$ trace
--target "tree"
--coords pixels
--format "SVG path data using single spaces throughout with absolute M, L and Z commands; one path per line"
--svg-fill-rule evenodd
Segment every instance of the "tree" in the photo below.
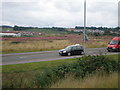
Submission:
M 14 32 L 15 31 L 17 31 L 19 27 L 16 25 L 13 27 Z

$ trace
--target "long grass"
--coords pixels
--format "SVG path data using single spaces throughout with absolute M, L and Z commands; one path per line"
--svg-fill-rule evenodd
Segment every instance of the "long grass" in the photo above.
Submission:
M 13 43 L 17 41 L 0 41 L 1 45 L 0 49 L 2 52 L 3 53 L 13 53 L 26 52 L 41 51 L 56 50 L 58 50 L 64 48 L 69 45 L 72 45 L 77 43 L 78 44 L 84 45 L 83 38 L 83 36 L 81 35 L 70 35 L 72 36 L 68 39 L 62 40 L 48 40 L 32 41 L 20 41 L 17 43 Z M 89 48 L 95 48 L 102 47 L 106 47 L 108 43 L 113 37 L 114 36 L 100 36 L 96 37 L 92 36 L 89 36 L 89 40 L 87 41 L 86 42 L 86 47 Z
M 88 36 L 89 38 L 86 42 L 86 47 L 89 48 L 94 48 L 103 47 L 107 47 L 108 42 L 110 42 L 113 37 L 114 36 Z M 83 39 L 83 35 L 76 35 L 75 37 L 70 39 L 72 43 L 75 43 L 73 44 L 78 43 L 80 43 L 78 44 L 84 45 Z
M 68 40 L 44 40 L 40 41 L 26 41 L 18 43 L 19 44 L 12 43 L 12 41 L 2 41 L 2 45 L 3 45 L 2 49 L 2 53 L 9 53 L 13 52 L 11 53 L 20 52 L 26 52 L 39 51 L 56 50 L 61 49 L 67 46 L 73 44 Z
M 6 65 L 2 66 L 2 84 L 4 88 L 9 88 L 11 87 L 18 88 L 16 87 L 21 88 L 36 88 L 36 86 L 34 82 L 36 75 L 38 75 L 42 73 L 42 71 L 43 73 L 45 69 L 51 68 L 67 63 L 72 63 L 77 61 L 77 59 L 75 58 L 73 59 L 67 59 L 63 60 L 51 61 L 40 62 L 28 63 L 22 64 L 10 65 Z M 113 59 L 113 60 L 117 60 L 118 55 L 110 55 L 106 56 L 109 57 Z M 72 81 L 76 82 L 74 80 Z M 75 78 L 71 78 L 73 79 Z M 59 83 L 61 83 L 60 81 Z
M 68 75 L 65 79 L 58 82 L 51 86 L 51 88 L 118 88 L 118 73 L 116 72 L 114 73 L 107 75 L 109 74 L 105 75 L 107 74 L 98 74 L 91 76 L 85 77 L 87 78 L 79 79 L 75 79 L 73 75 Z
M 60 65 L 66 63 L 71 63 L 77 60 L 75 59 L 68 59 L 64 60 L 50 61 L 43 62 L 39 62 L 29 63 L 22 64 L 10 65 L 6 65 L 2 66 L 2 84 L 4 88 L 8 88 L 12 87 L 17 88 L 17 87 L 22 88 L 26 88 L 33 87 L 31 88 L 35 87 L 33 81 L 34 83 L 34 80 L 35 76 L 43 72 L 45 69 L 57 66 L 58 65 Z

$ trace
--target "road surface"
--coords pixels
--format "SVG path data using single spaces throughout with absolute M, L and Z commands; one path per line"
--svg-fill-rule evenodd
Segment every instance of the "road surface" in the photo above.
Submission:
M 4 54 L 0 55 L 2 56 L 2 65 L 15 64 L 25 63 L 36 62 L 45 61 L 56 60 L 65 59 L 72 58 L 81 57 L 84 55 L 70 56 L 62 56 L 58 55 L 58 51 L 43 51 L 39 52 L 35 52 L 21 53 L 16 53 L 8 54 Z M 108 53 L 106 49 L 107 48 L 87 48 L 86 51 L 86 55 L 90 55 L 101 54 L 118 54 L 118 52 L 112 52 Z

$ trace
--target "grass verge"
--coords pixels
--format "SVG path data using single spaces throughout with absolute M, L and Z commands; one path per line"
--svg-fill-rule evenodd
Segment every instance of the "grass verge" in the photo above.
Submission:
M 61 80 L 51 86 L 50 88 L 118 88 L 118 73 L 116 72 L 114 72 L 108 75 L 104 74 L 97 74 L 83 78 L 84 79 L 75 79 L 73 75 L 67 75 L 67 77 L 63 80 Z
M 63 60 L 49 61 L 42 62 L 38 62 L 28 63 L 23 64 L 7 65 L 3 65 L 2 68 L 2 84 L 5 89 L 5 87 L 8 88 L 13 87 L 13 86 L 17 88 L 27 88 L 32 87 L 34 81 L 33 80 L 35 79 L 36 75 L 41 74 L 45 69 L 54 67 L 58 65 L 60 65 L 66 63 L 71 63 L 77 60 L 75 59 L 67 59 Z M 22 85 L 21 83 L 22 81 Z
M 12 41 L 0 41 L 1 42 L 3 47 L 1 48 L 0 49 L 1 50 L 3 54 L 8 53 L 13 53 L 28 52 L 42 51 L 57 50 L 58 50 L 72 44 L 70 41 L 71 40 L 41 40 L 39 41 L 28 41 L 20 42 L 16 44 L 17 43 L 12 43 Z
M 26 72 L 38 70 L 41 71 L 44 69 L 52 67 L 66 63 L 71 63 L 75 61 L 76 61 L 76 57 L 75 59 L 71 58 L 73 59 L 64 59 L 60 60 L 50 61 L 36 62 L 31 63 L 19 64 L 7 65 L 3 65 L 2 68 L 2 72 L 5 73 L 15 73 Z
M 60 60 L 50 61 L 36 62 L 31 63 L 19 64 L 7 65 L 3 65 L 2 68 L 2 72 L 5 73 L 13 73 L 26 72 L 38 70 L 40 70 L 40 71 L 44 69 L 52 67 L 66 63 L 71 63 L 77 60 L 76 58 L 71 58 L 73 59 L 64 59 Z M 108 57 L 112 58 L 114 60 L 118 60 L 118 57 L 120 57 L 120 55 L 105 55 Z
M 75 59 L 67 59 L 63 60 L 51 61 L 40 62 L 28 63 L 22 64 L 10 65 L 6 65 L 2 66 L 2 72 L 3 70 L 2 75 L 3 73 L 2 78 L 3 82 L 1 83 L 3 83 L 3 87 L 6 88 L 14 87 L 15 88 L 32 88 L 30 87 L 34 88 L 32 87 L 36 88 L 36 82 L 35 84 L 36 75 L 39 75 L 45 71 L 43 70 L 45 70 L 55 67 L 59 66 L 63 64 L 64 64 L 63 66 L 63 68 L 66 62 L 66 64 L 71 63 L 72 65 L 72 63 L 77 61 L 79 59 L 73 58 Z M 118 55 L 109 55 L 106 57 L 109 57 L 114 60 L 119 60 L 117 59 Z M 77 73 L 81 73 L 83 72 L 79 72 Z
M 19 41 L 0 41 L 0 42 L 2 46 L 1 48 L 0 46 L 0 50 L 1 50 L 3 54 L 8 53 L 14 53 L 29 52 L 43 51 L 54 50 L 58 50 L 66 47 L 67 46 L 75 44 L 79 44 L 83 45 L 83 43 L 84 43 L 82 38 L 84 37 L 82 35 L 74 34 L 69 36 L 68 37 L 70 38 L 62 39 L 58 40 L 57 38 L 55 39 L 54 40 L 49 38 L 45 40 L 39 40 L 35 41 L 37 40 L 31 41 L 29 40 L 25 41 L 27 40 Z M 89 36 L 89 40 L 86 42 L 86 46 L 87 48 L 91 48 L 106 47 L 107 45 L 107 43 L 114 37 L 108 36 L 110 37 L 106 36 L 103 36 L 99 37 Z M 63 36 L 62 34 L 61 37 Z

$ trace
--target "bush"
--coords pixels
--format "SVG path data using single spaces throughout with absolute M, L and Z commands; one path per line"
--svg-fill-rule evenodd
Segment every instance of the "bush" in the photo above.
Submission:
M 69 73 L 71 73 L 75 74 L 76 79 L 77 77 L 81 77 L 82 78 L 90 74 L 94 74 L 96 72 L 102 71 L 108 74 L 114 71 L 118 71 L 118 65 L 117 61 L 113 60 L 110 60 L 112 59 L 105 56 L 84 56 L 86 57 L 78 58 L 78 61 L 70 64 L 67 63 L 59 66 L 53 67 L 55 68 L 48 69 L 44 72 L 36 77 L 36 83 L 38 87 L 43 87 L 41 88 L 48 87 L 52 84 L 56 82 L 58 80 L 65 78 L 65 75 Z
M 118 65 L 117 61 L 113 60 L 110 60 L 112 59 L 104 56 L 85 56 L 87 57 L 80 58 L 78 62 L 80 67 L 81 66 L 82 66 L 84 71 L 84 73 L 89 73 L 89 74 L 94 72 L 102 70 L 107 73 L 114 72 L 112 71 L 117 71 L 118 69 Z

